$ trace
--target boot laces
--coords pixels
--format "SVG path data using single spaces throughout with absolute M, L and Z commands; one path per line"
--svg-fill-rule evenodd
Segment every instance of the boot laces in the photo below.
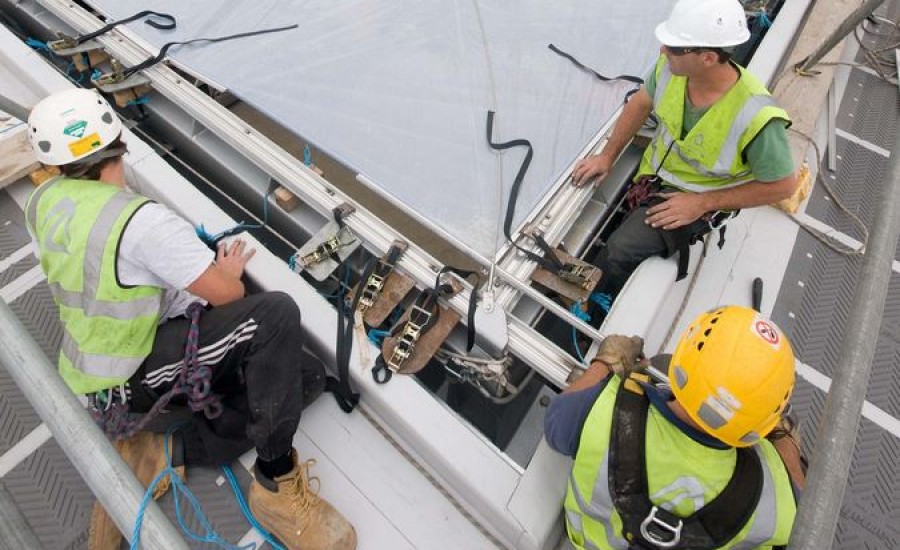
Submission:
M 287 493 L 291 495 L 291 507 L 301 515 L 307 514 L 311 508 L 318 503 L 318 494 L 320 486 L 320 482 L 318 477 L 309 475 L 309 468 L 316 464 L 314 459 L 309 459 L 304 462 L 298 464 L 296 473 L 289 481 L 290 485 Z

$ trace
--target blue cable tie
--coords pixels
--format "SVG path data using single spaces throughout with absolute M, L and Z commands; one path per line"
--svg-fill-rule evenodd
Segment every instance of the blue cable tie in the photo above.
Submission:
M 311 166 L 312 162 L 311 150 L 308 144 L 305 143 L 303 153 L 303 162 L 307 167 Z
M 386 330 L 375 329 L 371 329 L 367 334 L 369 341 L 373 343 L 375 346 L 380 347 L 383 345 L 383 340 L 390 335 L 390 331 Z

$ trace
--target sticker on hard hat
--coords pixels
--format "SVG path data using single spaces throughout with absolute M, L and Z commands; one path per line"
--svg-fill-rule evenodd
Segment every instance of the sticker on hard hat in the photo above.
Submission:
M 73 156 L 77 157 L 81 157 L 103 146 L 103 142 L 98 133 L 94 133 L 71 143 L 68 146 Z
M 77 138 L 81 138 L 85 131 L 87 125 L 87 121 L 81 120 L 68 125 L 63 129 L 63 133 L 66 135 Z
M 757 319 L 753 325 L 753 329 L 756 334 L 766 342 L 774 346 L 778 346 L 780 342 L 780 335 L 778 331 L 771 322 L 761 319 Z

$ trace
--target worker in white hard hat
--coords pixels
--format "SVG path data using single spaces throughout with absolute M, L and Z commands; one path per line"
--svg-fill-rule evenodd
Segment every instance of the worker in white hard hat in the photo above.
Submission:
M 671 356 L 653 358 L 659 369 L 668 365 L 667 384 L 655 384 L 643 373 L 642 339 L 611 334 L 604 339 L 588 369 L 549 404 L 545 420 L 545 437 L 551 448 L 574 459 L 563 506 L 570 548 L 596 550 L 774 549 L 787 545 L 796 513 L 797 496 L 806 479 L 797 433 L 786 415 L 795 380 L 795 360 L 789 341 L 773 322 L 754 310 L 739 306 L 721 306 L 700 315 L 689 325 Z
M 293 442 L 303 408 L 324 391 L 327 380 L 322 362 L 304 350 L 300 311 L 291 296 L 274 291 L 245 296 L 242 274 L 253 254 L 239 239 L 214 251 L 197 236 L 194 226 L 164 206 L 127 190 L 121 120 L 105 99 L 93 90 L 71 89 L 45 97 L 30 113 L 28 134 L 39 162 L 60 168 L 62 176 L 44 183 L 33 192 L 26 206 L 26 221 L 62 321 L 63 337 L 59 358 L 59 373 L 74 393 L 87 396 L 93 415 L 115 441 L 117 449 L 145 485 L 167 466 L 227 464 L 255 447 L 257 458 L 248 504 L 262 526 L 292 549 L 353 550 L 357 537 L 351 524 L 325 500 L 318 497 L 308 461 L 299 461 Z M 88 550 L 119 549 L 122 536 L 98 502 L 90 522 Z M 166 435 L 142 430 L 151 417 Z M 152 494 L 161 497 L 170 482 L 167 474 Z M 186 409 L 188 419 L 173 420 L 168 410 Z M 185 423 L 177 432 L 170 429 L 171 422 Z
M 785 132 L 790 123 L 789 115 L 780 108 L 762 83 L 730 58 L 735 47 L 750 39 L 745 12 L 738 0 L 678 0 L 668 20 L 656 26 L 655 35 L 662 44 L 661 55 L 640 89 L 632 95 L 602 152 L 576 162 L 572 175 L 574 186 L 599 185 L 609 173 L 611 166 L 652 112 L 659 123 L 626 196 L 630 214 L 612 234 L 594 262 L 605 272 L 596 291 L 616 295 L 642 260 L 655 255 L 669 256 L 679 253 L 679 279 L 687 273 L 689 245 L 723 223 L 742 208 L 772 204 L 791 196 L 796 186 L 795 171 Z

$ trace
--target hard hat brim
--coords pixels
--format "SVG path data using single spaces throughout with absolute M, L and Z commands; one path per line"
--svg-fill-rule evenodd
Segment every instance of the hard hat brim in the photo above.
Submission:
M 750 38 L 751 34 L 748 30 L 744 29 L 744 31 L 739 39 L 729 40 L 714 44 L 710 43 L 704 43 L 700 40 L 686 40 L 670 30 L 667 25 L 668 21 L 664 21 L 655 27 L 655 35 L 661 44 L 666 46 L 681 47 L 727 48 L 737 46 L 746 42 Z
M 682 38 L 671 32 L 668 28 L 667 22 L 665 21 L 656 26 L 655 31 L 655 35 L 657 39 L 662 45 L 667 46 L 685 47 L 692 46 L 702 46 L 699 44 L 690 43 Z

